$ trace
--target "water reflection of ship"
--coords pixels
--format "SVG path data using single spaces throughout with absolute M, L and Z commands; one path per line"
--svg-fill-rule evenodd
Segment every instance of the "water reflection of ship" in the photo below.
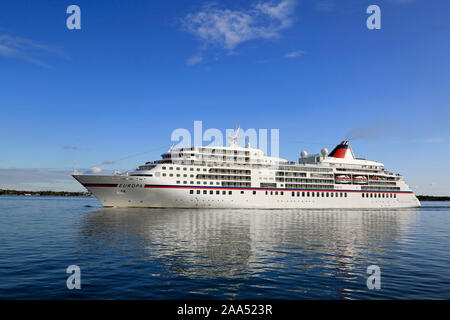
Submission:
M 83 246 L 84 250 L 105 251 L 111 248 L 120 248 L 124 250 L 133 250 L 133 260 L 156 260 L 170 273 L 181 276 L 208 278 L 235 278 L 257 275 L 261 272 L 288 269 L 292 272 L 304 272 L 316 268 L 326 269 L 334 276 L 344 273 L 347 278 L 363 270 L 355 270 L 359 260 L 367 259 L 368 263 L 374 259 L 382 259 L 384 253 L 392 244 L 408 240 L 403 235 L 411 220 L 416 217 L 417 209 L 407 209 L 392 211 L 368 210 L 364 211 L 334 210 L 279 210 L 200 210 L 180 209 L 167 212 L 171 209 L 102 209 L 88 214 L 82 224 L 80 241 L 86 241 Z

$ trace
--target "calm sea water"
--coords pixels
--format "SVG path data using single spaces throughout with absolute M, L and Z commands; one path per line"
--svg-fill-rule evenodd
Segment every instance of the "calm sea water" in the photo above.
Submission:
M 0 299 L 9 299 L 257 299 L 450 299 L 450 203 L 440 202 L 424 203 L 421 209 L 385 210 L 271 210 L 103 209 L 94 198 L 26 197 L 0 197 Z M 381 290 L 369 290 L 366 285 L 368 265 L 378 265 L 381 270 Z M 81 290 L 68 290 L 66 267 L 77 264 L 81 270 Z

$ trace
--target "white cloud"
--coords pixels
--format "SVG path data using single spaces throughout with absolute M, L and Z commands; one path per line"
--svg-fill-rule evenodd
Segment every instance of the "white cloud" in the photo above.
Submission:
M 299 50 L 297 51 L 290 52 L 285 54 L 284 57 L 289 58 L 296 58 L 301 56 L 305 53 L 303 51 Z
M 98 173 L 102 172 L 102 168 L 96 167 L 94 167 L 90 169 L 89 172 L 90 173 Z
M 220 9 L 215 5 L 206 5 L 198 12 L 189 14 L 183 19 L 183 23 L 187 30 L 196 36 L 206 44 L 215 44 L 226 49 L 231 51 L 240 44 L 251 40 L 260 39 L 266 39 L 278 37 L 281 31 L 291 26 L 293 22 L 292 14 L 295 8 L 295 0 L 283 0 L 277 3 L 271 1 L 261 2 L 254 5 L 249 9 L 236 10 L 224 9 Z

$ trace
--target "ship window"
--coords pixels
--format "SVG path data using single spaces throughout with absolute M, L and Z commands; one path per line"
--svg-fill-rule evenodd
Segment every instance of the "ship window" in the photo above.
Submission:
M 310 195 L 309 191 L 308 193 L 307 191 L 307 197 L 311 196 Z
M 180 181 L 176 181 L 177 184 L 180 184 Z
M 331 196 L 332 197 L 334 197 L 334 193 L 332 191 Z
M 295 196 L 295 192 L 292 192 L 292 196 L 294 197 Z
M 232 195 L 232 191 L 229 191 L 228 194 L 231 195 Z
M 190 194 L 193 194 L 194 192 L 194 190 L 190 190 Z
M 313 193 L 312 191 L 312 197 L 316 196 L 315 195 L 314 191 Z
M 180 170 L 180 167 L 176 167 L 176 170 Z
M 200 194 L 200 190 L 197 190 L 197 194 Z
M 197 171 L 200 171 L 200 168 L 197 168 Z
M 169 167 L 169 170 L 173 170 L 173 167 Z
M 208 169 L 203 169 L 204 172 L 208 171 L 206 170 Z
M 222 195 L 226 195 L 226 191 L 222 191 Z
M 183 181 L 183 184 L 187 184 L 187 181 Z
M 326 197 L 329 197 L 329 192 L 327 192 L 326 195 Z
M 190 171 L 194 171 L 194 168 L 190 168 Z
M 385 198 L 385 194 L 382 194 L 382 197 Z
M 305 192 L 302 192 L 302 197 L 306 196 L 305 195 Z
M 183 177 L 187 177 L 187 175 L 185 174 L 183 174 Z
M 343 197 L 343 193 L 341 191 L 340 196 L 341 197 Z
M 275 191 L 275 195 L 278 195 L 278 191 Z
M 194 177 L 194 175 L 192 174 L 190 174 L 190 177 Z
M 170 177 L 173 177 L 173 174 L 169 174 Z
M 194 181 L 190 181 L 190 184 L 194 184 Z
M 201 182 L 199 181 L 197 181 L 197 184 L 201 184 Z
M 273 195 L 273 191 L 270 191 L 270 195 Z
M 207 190 L 203 190 L 203 194 L 207 194 Z
M 268 191 L 265 191 L 265 195 L 268 195 Z
M 166 170 L 166 167 L 164 166 L 163 165 L 162 170 Z
M 218 189 L 216 192 L 216 195 L 220 195 L 220 191 Z
M 322 192 L 321 195 L 321 197 L 324 197 L 324 192 Z
M 185 167 L 182 169 L 185 171 L 188 169 Z
M 175 175 L 178 177 L 180 177 L 180 174 Z
M 390 198 L 394 197 L 393 196 L 393 194 L 390 194 Z
M 207 183 L 207 181 L 203 181 L 205 182 L 202 184 L 206 185 Z
M 244 194 L 244 191 L 239 192 L 242 194 Z
M 347 197 L 347 193 L 344 193 L 344 197 Z
M 220 185 L 220 182 L 216 182 L 216 185 Z
M 394 194 L 394 198 L 396 198 L 396 194 Z
M 297 192 L 297 197 L 301 196 L 300 195 L 300 192 Z
M 282 195 L 284 195 L 284 192 L 282 191 L 279 193 Z
M 162 173 L 162 176 L 166 176 L 166 173 Z
M 363 199 L 365 195 L 363 194 L 365 193 L 362 193 L 362 197 Z
M 370 195 L 370 198 L 374 197 L 373 196 L 372 192 Z
M 210 190 L 210 194 L 213 195 L 214 193 L 214 191 L 212 190 Z
M 256 191 L 253 191 L 253 195 L 256 195 Z

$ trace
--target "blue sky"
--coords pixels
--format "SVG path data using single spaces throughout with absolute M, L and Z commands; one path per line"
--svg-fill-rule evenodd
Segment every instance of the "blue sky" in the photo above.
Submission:
M 280 156 L 295 161 L 303 148 L 314 154 L 324 147 L 331 149 L 353 129 L 362 128 L 372 134 L 351 142 L 356 155 L 383 162 L 390 171 L 402 173 L 417 193 L 450 195 L 450 131 L 448 123 L 450 116 L 450 30 L 448 1 L 402 0 L 367 1 L 354 0 L 202 1 L 16 1 L 2 0 L 0 7 L 0 188 L 81 190 L 69 175 L 75 159 L 79 168 L 101 167 L 105 170 L 130 170 L 142 162 L 157 159 L 170 145 L 171 132 L 179 127 L 193 130 L 193 120 L 202 120 L 204 128 L 228 129 L 240 124 L 244 129 L 276 128 L 280 130 Z M 369 30 L 366 26 L 366 7 L 376 3 L 381 9 L 381 30 Z M 68 30 L 66 8 L 75 3 L 81 8 L 81 30 Z M 114 165 L 101 163 L 115 160 Z

